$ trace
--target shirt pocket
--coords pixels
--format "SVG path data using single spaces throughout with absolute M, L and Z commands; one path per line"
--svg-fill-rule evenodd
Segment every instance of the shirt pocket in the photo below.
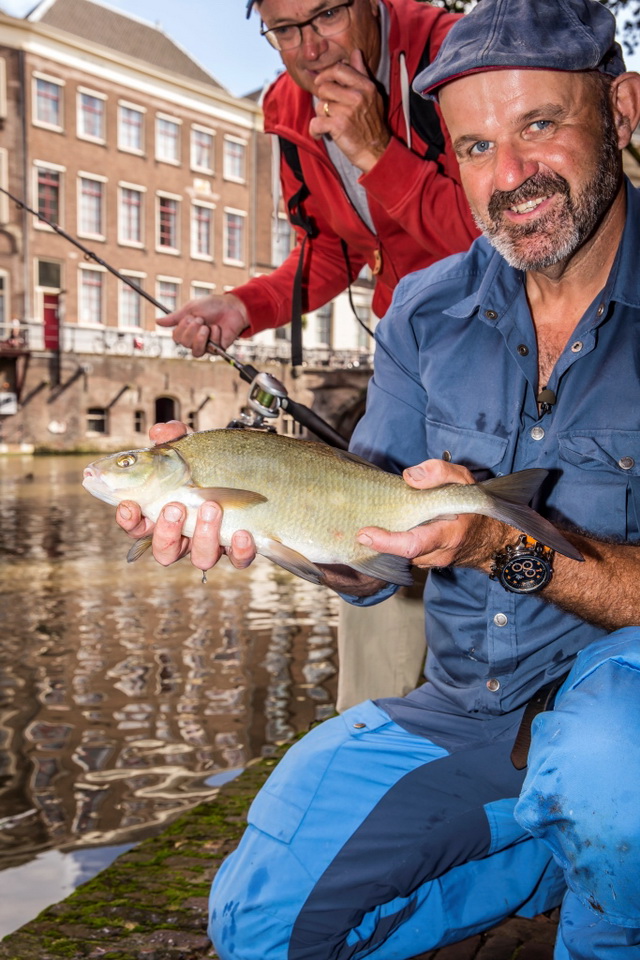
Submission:
M 429 456 L 465 466 L 472 471 L 478 481 L 494 474 L 495 468 L 502 463 L 507 452 L 508 440 L 495 435 L 467 428 L 444 423 L 426 418 L 426 437 Z
M 558 435 L 559 456 L 563 470 L 563 478 L 571 505 L 566 511 L 573 524 L 595 535 L 637 540 L 640 529 L 640 431 L 616 430 L 563 432 Z

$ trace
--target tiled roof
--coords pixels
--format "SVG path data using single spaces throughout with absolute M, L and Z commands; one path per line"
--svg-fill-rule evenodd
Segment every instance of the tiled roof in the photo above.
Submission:
M 150 64 L 157 68 L 210 85 L 218 89 L 225 89 L 159 28 L 144 21 L 91 0 L 44 0 L 28 15 L 27 19 L 52 26 Z

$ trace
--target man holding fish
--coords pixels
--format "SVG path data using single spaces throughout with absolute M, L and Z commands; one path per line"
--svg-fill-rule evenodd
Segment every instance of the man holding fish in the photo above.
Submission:
M 464 187 L 483 235 L 468 251 L 402 280 L 377 334 L 376 362 L 365 415 L 354 435 L 352 451 L 402 476 L 417 491 L 542 468 L 549 472 L 535 504 L 584 558 L 583 562 L 548 550 L 494 517 L 458 512 L 399 533 L 367 525 L 356 534 L 361 546 L 429 568 L 425 607 L 429 649 L 426 684 L 406 697 L 368 701 L 319 726 L 290 749 L 252 805 L 243 841 L 218 871 L 211 893 L 210 932 L 220 960 L 346 960 L 407 958 L 480 932 L 513 913 L 529 916 L 563 903 L 554 960 L 628 960 L 640 956 L 640 488 L 640 275 L 640 195 L 622 176 L 621 152 L 640 120 L 640 75 L 625 72 L 612 15 L 596 0 L 484 0 L 451 30 L 434 62 L 415 80 L 418 92 L 438 99 L 457 155 Z M 256 549 L 248 532 L 237 532 L 219 547 L 221 509 L 211 500 L 202 506 L 191 540 L 183 536 L 184 506 L 165 507 L 155 526 L 130 502 L 118 521 L 134 536 L 152 535 L 155 558 L 167 565 L 190 551 L 195 566 L 208 570 L 225 550 L 236 568 L 250 564 Z M 324 579 L 356 604 L 379 602 L 395 590 L 384 579 L 327 567 Z M 155 440 L 176 437 L 177 426 L 156 426 Z

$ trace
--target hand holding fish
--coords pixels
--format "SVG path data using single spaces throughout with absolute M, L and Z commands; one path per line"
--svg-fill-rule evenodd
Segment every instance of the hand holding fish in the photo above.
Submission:
M 136 540 L 152 537 L 152 552 L 157 562 L 167 567 L 189 553 L 191 562 L 196 568 L 205 572 L 213 567 L 223 554 L 227 555 L 232 565 L 238 569 L 245 569 L 257 555 L 251 536 L 244 531 L 239 531 L 233 536 L 230 548 L 226 550 L 219 544 L 222 513 L 218 503 L 205 501 L 199 509 L 195 530 L 191 538 L 184 536 L 182 530 L 188 514 L 184 505 L 178 502 L 171 502 L 166 505 L 155 524 L 142 514 L 141 508 L 135 501 L 125 500 L 119 504 L 116 513 L 116 521 L 121 528 Z M 177 420 L 153 425 L 148 433 L 152 442 L 159 444 L 175 440 L 187 433 L 186 425 Z
M 366 527 L 359 531 L 357 541 L 381 553 L 387 553 L 407 558 L 418 568 L 443 567 L 450 565 L 484 567 L 489 570 L 493 553 L 503 545 L 505 537 L 505 524 L 484 515 L 461 513 L 401 532 L 393 532 L 377 527 Z M 416 489 L 428 489 L 451 483 L 472 484 L 476 482 L 469 470 L 463 466 L 436 459 L 431 459 L 406 469 L 403 473 L 403 478 L 408 485 Z

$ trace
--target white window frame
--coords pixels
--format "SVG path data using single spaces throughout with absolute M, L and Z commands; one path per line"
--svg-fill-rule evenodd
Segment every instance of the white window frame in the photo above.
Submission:
M 12 328 L 15 323 L 10 317 L 10 276 L 7 270 L 0 268 L 0 279 L 3 283 L 0 287 L 0 299 L 4 304 L 4 311 L 0 311 L 0 338 L 8 337 L 12 332 Z
M 190 299 L 196 299 L 213 294 L 217 286 L 215 283 L 208 281 L 196 281 L 191 281 L 190 290 Z
M 144 122 L 147 111 L 146 107 L 134 103 L 126 100 L 118 100 L 117 119 L 117 144 L 120 151 L 139 156 L 143 156 L 145 151 L 145 138 L 146 126 Z M 140 114 L 142 118 L 141 131 L 141 146 L 138 148 L 129 146 L 121 142 L 121 111 L 123 108 Z
M 248 142 L 243 138 L 226 134 L 224 137 L 223 150 L 223 179 L 227 181 L 238 183 L 246 183 L 246 173 L 247 151 Z M 233 143 L 242 146 L 244 150 L 244 161 L 243 166 L 244 168 L 242 176 L 238 176 L 228 171 L 226 144 Z
M 106 108 L 107 100 L 107 95 L 89 88 L 78 86 L 76 96 L 76 135 L 78 139 L 98 144 L 105 144 L 107 136 L 107 112 Z M 83 118 L 82 99 L 83 96 L 88 96 L 103 103 L 103 110 L 101 115 L 102 123 L 102 134 L 98 136 L 84 132 L 81 127 Z
M 232 258 L 227 256 L 228 242 L 228 216 L 237 216 L 242 218 L 246 228 L 247 216 L 247 212 L 235 208 L 225 207 L 224 212 L 223 241 L 223 263 L 228 265 L 245 267 L 246 261 L 246 229 L 243 228 L 243 243 L 242 258 L 238 259 Z
M 8 115 L 7 87 L 6 70 L 6 61 L 4 57 L 0 57 L 0 119 L 6 119 Z
M 126 284 L 119 280 L 118 299 L 118 329 L 139 332 L 144 329 L 145 316 L 144 315 L 144 305 L 146 301 L 139 294 Z M 124 322 L 123 317 L 123 292 L 129 293 L 129 290 L 133 296 L 137 297 L 140 305 L 140 323 L 137 325 L 131 325 Z M 144 272 L 126 269 L 120 270 L 121 276 L 127 276 L 136 281 L 145 281 L 148 275 Z M 143 283 L 138 284 L 143 287 Z
M 82 315 L 83 301 L 82 294 L 83 276 L 86 272 L 90 271 L 101 274 L 103 278 L 106 277 L 106 268 L 98 264 L 92 263 L 90 264 L 78 264 L 78 271 L 77 316 L 79 326 L 84 326 L 93 329 L 105 329 L 105 304 L 106 286 L 103 279 L 101 283 L 100 296 L 100 316 L 101 318 L 99 322 L 85 320 Z
M 181 245 L 181 213 L 182 209 L 181 205 L 183 198 L 179 195 L 163 191 L 156 191 L 155 218 L 155 248 L 156 252 L 163 253 L 176 256 L 180 255 Z M 176 240 L 177 246 L 173 247 L 162 245 L 160 243 L 160 208 L 162 199 L 166 199 L 177 201 L 176 212 Z
M 38 211 L 38 169 L 48 169 L 63 175 L 66 173 L 66 167 L 62 165 L 38 159 L 34 159 L 33 164 L 33 182 L 32 195 L 34 199 L 33 206 Z M 60 181 L 59 204 L 59 213 L 60 217 L 58 225 L 63 226 L 64 202 L 63 192 L 64 188 L 64 181 L 62 175 Z M 52 228 L 47 224 L 35 218 L 33 224 L 34 228 L 43 231 L 52 232 Z
M 287 216 L 282 213 L 278 213 L 276 217 L 272 219 L 272 231 L 271 244 L 272 242 L 271 257 L 272 263 L 274 267 L 280 266 L 288 256 L 293 248 L 292 228 Z M 280 232 L 281 228 L 288 228 L 289 248 L 288 252 L 285 256 L 280 258 L 278 247 L 278 242 L 281 236 Z
M 180 294 L 182 283 L 182 278 L 165 275 L 156 275 L 156 288 L 155 299 L 162 304 L 160 287 L 161 283 L 170 283 L 176 285 L 176 303 L 175 308 L 177 309 L 180 304 Z M 160 334 L 171 335 L 171 330 L 164 327 L 160 327 L 156 325 L 156 332 Z
M 144 196 L 147 190 L 145 186 L 124 181 L 120 181 L 118 184 L 117 200 L 118 206 L 117 212 L 118 216 L 118 245 L 139 249 L 144 248 L 145 224 L 145 211 Z M 122 230 L 123 222 L 122 212 L 123 194 L 124 189 L 137 192 L 141 194 L 140 214 L 140 241 L 135 241 L 125 238 Z
M 159 162 L 166 163 L 175 166 L 180 166 L 181 162 L 181 137 L 182 119 L 163 113 L 157 113 L 155 120 L 155 140 L 154 147 L 155 159 Z M 159 155 L 159 125 L 160 121 L 171 123 L 177 126 L 178 130 L 178 134 L 176 140 L 177 154 L 177 158 L 170 158 Z
M 190 138 L 190 167 L 192 171 L 206 174 L 213 175 L 215 170 L 215 157 L 216 131 L 211 128 L 195 123 L 191 125 Z M 211 136 L 211 166 L 206 166 L 199 165 L 195 160 L 195 141 L 194 134 L 201 133 Z
M 5 147 L 0 147 L 0 185 L 5 189 L 9 189 L 9 180 L 8 151 Z M 7 224 L 10 218 L 9 205 L 9 198 L 4 194 L 0 193 L 0 224 Z
M 83 238 L 104 241 L 106 240 L 105 226 L 106 224 L 106 189 L 104 189 L 104 185 L 108 182 L 108 178 L 102 175 L 91 173 L 84 171 L 78 171 L 77 176 L 77 232 L 78 236 Z M 89 180 L 103 184 L 101 195 L 101 218 L 102 233 L 94 233 L 81 230 L 82 198 L 82 180 Z
M 37 71 L 32 72 L 32 125 L 54 132 L 64 132 L 64 98 L 63 93 L 65 85 L 65 81 L 57 77 Z M 37 81 L 41 80 L 59 87 L 61 93 L 59 101 L 60 105 L 60 122 L 57 124 L 52 124 L 39 119 L 38 114 L 38 90 Z
M 192 201 L 191 207 L 190 226 L 191 252 L 191 258 L 197 260 L 213 262 L 214 258 L 214 217 L 213 213 L 217 206 L 213 203 L 197 200 L 199 201 Z M 206 254 L 198 251 L 197 247 L 196 208 L 206 209 L 210 211 L 211 215 L 209 229 L 209 239 L 210 253 Z

